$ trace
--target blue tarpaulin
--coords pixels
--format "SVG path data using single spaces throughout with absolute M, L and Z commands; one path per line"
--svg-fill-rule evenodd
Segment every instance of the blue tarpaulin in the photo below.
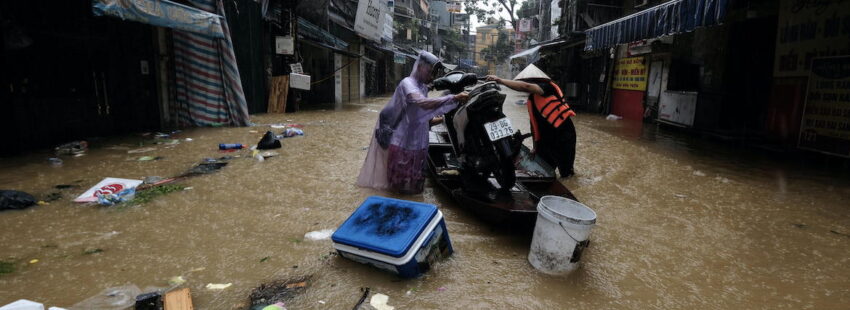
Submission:
M 225 38 L 220 15 L 215 14 L 191 7 L 165 0 L 92 0 L 92 8 L 95 16 L 111 16 L 152 25 L 176 29 L 205 35 L 216 38 Z
M 720 24 L 726 15 L 729 0 L 674 0 L 586 30 L 587 41 L 584 50 L 594 50 L 612 47 L 618 44 L 631 42 L 692 31 L 698 27 L 702 27 Z

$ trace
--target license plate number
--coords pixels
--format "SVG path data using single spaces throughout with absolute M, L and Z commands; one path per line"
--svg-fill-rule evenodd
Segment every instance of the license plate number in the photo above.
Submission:
M 509 119 L 507 118 L 503 118 L 496 121 L 484 124 L 485 130 L 486 130 L 491 141 L 495 141 L 512 135 L 514 134 L 514 129 Z

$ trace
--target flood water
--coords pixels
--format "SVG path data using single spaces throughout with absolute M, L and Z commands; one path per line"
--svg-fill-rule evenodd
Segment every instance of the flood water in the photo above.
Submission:
M 48 151 L 0 160 L 0 188 L 22 190 L 41 198 L 58 191 L 63 198 L 28 210 L 0 212 L 0 260 L 15 262 L 16 271 L 0 276 L 0 305 L 23 297 L 53 306 L 70 306 L 110 287 L 133 284 L 139 287 L 169 287 L 168 278 L 182 275 L 191 289 L 196 309 L 237 309 L 245 307 L 251 289 L 268 280 L 311 276 L 307 290 L 287 304 L 290 309 L 349 309 L 359 300 L 362 286 L 390 296 L 389 304 L 399 309 L 687 309 L 765 308 L 770 309 L 836 309 L 850 306 L 850 184 L 847 177 L 822 169 L 789 164 L 763 153 L 753 154 L 710 142 L 690 142 L 682 135 L 636 129 L 633 124 L 584 113 L 575 118 L 578 134 L 577 175 L 564 182 L 582 202 L 597 211 L 598 221 L 579 269 L 568 276 L 547 276 L 535 271 L 526 261 L 531 235 L 495 229 L 469 214 L 429 183 L 423 195 L 395 197 L 437 204 L 444 214 L 456 253 L 419 279 L 406 280 L 329 254 L 332 242 L 304 240 L 306 232 L 337 227 L 366 197 L 381 193 L 353 186 L 383 100 L 379 98 L 338 111 L 316 111 L 253 117 L 255 123 L 303 123 L 306 136 L 282 140 L 281 155 L 262 162 L 239 157 L 218 172 L 182 181 L 193 189 L 169 194 L 138 206 L 115 208 L 74 204 L 71 200 L 104 177 L 136 178 L 179 175 L 204 158 L 238 154 L 246 156 L 250 151 L 222 154 L 217 151 L 218 143 L 255 143 L 269 127 L 189 129 L 175 136 L 183 142 L 175 146 L 153 145 L 154 151 L 132 155 L 126 151 L 140 148 L 138 135 L 96 140 L 85 157 L 65 157 L 62 167 L 50 167 Z M 512 103 L 521 97 L 513 94 L 504 106 L 517 127 L 528 130 L 526 107 Z M 206 290 L 208 283 L 233 283 L 227 290 Z M 163 160 L 138 162 L 138 156 L 162 156 Z M 58 184 L 79 185 L 70 189 L 53 189 Z

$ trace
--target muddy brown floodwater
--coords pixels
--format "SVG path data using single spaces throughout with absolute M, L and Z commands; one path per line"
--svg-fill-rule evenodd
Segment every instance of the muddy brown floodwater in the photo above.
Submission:
M 62 199 L 26 210 L 0 213 L 0 260 L 15 262 L 16 271 L 0 276 L 0 305 L 22 298 L 68 307 L 109 287 L 125 285 L 168 287 L 168 278 L 183 275 L 198 309 L 230 309 L 244 306 L 251 289 L 265 281 L 311 275 L 310 286 L 288 304 L 290 309 L 349 309 L 359 300 L 361 286 L 390 296 L 389 304 L 399 309 L 726 309 L 733 308 L 846 309 L 850 303 L 850 187 L 846 178 L 803 166 L 789 166 L 766 155 L 745 155 L 708 143 L 696 148 L 673 135 L 636 133 L 631 124 L 584 113 L 575 118 L 578 132 L 577 176 L 564 182 L 578 198 L 599 215 L 580 269 L 568 276 L 554 277 L 536 272 L 526 261 L 531 236 L 493 229 L 454 204 L 450 198 L 429 184 L 422 195 L 397 197 L 436 204 L 444 213 L 456 253 L 419 279 L 406 280 L 327 254 L 332 251 L 331 241 L 305 241 L 304 233 L 337 227 L 367 196 L 381 193 L 354 187 L 377 114 L 385 99 L 378 98 L 337 111 L 318 111 L 253 117 L 258 125 L 291 121 L 305 125 L 306 136 L 282 140 L 281 156 L 261 162 L 241 157 L 217 173 L 192 178 L 181 183 L 194 189 L 164 195 L 139 206 L 116 208 L 72 204 L 71 199 L 104 177 L 136 178 L 178 175 L 205 157 L 219 157 L 217 143 L 255 143 L 269 127 L 188 129 L 176 136 L 194 140 L 140 154 L 128 154 L 126 150 L 138 148 L 138 136 L 97 140 L 85 157 L 66 158 L 62 167 L 50 167 L 48 151 L 0 160 L 0 188 L 26 191 L 42 198 L 53 192 L 62 192 Z M 517 127 L 528 129 L 525 107 L 513 104 L 520 96 L 513 94 L 504 106 Z M 217 291 L 204 289 L 207 283 L 232 283 L 232 287 Z M 139 162 L 132 159 L 145 155 L 165 157 L 160 161 Z M 75 184 L 78 188 L 54 190 L 56 184 Z

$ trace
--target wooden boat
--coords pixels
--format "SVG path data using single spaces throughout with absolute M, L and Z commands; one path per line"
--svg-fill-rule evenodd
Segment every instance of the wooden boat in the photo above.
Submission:
M 537 204 L 541 197 L 548 195 L 555 195 L 577 200 L 571 192 L 557 180 L 553 168 L 538 157 L 532 156 L 529 149 L 523 145 L 516 170 L 517 180 L 516 185 L 509 191 L 501 191 L 495 179 L 489 179 L 494 190 L 482 192 L 472 192 L 463 188 L 456 156 L 445 125 L 440 124 L 430 127 L 428 162 L 429 172 L 436 184 L 445 191 L 462 207 L 467 209 L 485 221 L 497 225 L 523 229 L 533 227 L 537 216 Z

